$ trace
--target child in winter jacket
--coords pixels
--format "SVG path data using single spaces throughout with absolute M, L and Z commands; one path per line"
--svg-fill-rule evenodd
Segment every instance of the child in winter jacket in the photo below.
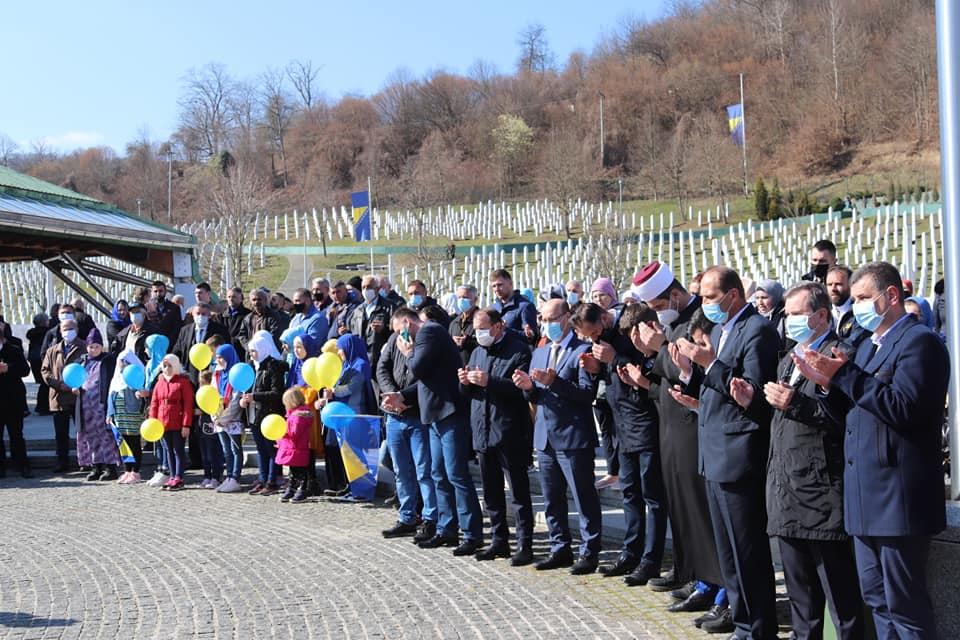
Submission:
M 291 479 L 286 491 L 281 496 L 281 501 L 299 503 L 305 501 L 307 496 L 307 467 L 310 460 L 310 437 L 314 416 L 299 388 L 294 387 L 287 390 L 283 395 L 282 400 L 286 410 L 287 430 L 285 435 L 279 440 L 276 461 L 276 465 L 286 465 L 290 467 Z

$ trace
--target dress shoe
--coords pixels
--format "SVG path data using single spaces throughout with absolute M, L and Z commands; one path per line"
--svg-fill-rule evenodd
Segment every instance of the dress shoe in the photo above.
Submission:
M 598 558 L 595 556 L 590 557 L 580 557 L 575 564 L 571 567 L 570 572 L 573 575 L 586 575 L 594 573 L 597 569 L 599 562 Z
M 393 538 L 407 536 L 411 536 L 417 533 L 418 528 L 416 523 L 412 523 L 408 524 L 397 521 L 394 526 L 381 532 L 384 538 Z
M 466 539 L 454 549 L 453 554 L 455 556 L 468 556 L 476 554 L 483 546 L 482 540 L 472 539 Z
M 506 543 L 491 543 L 490 545 L 477 553 L 475 559 L 479 561 L 484 561 L 493 560 L 497 558 L 507 558 L 511 557 L 511 553 L 509 545 Z
M 604 565 L 599 568 L 599 572 L 606 577 L 615 577 L 624 575 L 633 571 L 637 566 L 639 562 L 639 558 L 631 555 L 622 554 L 611 564 Z
M 660 577 L 651 578 L 646 585 L 653 591 L 659 592 L 670 591 L 682 586 L 677 579 L 675 569 L 670 569 L 666 574 Z
M 107 465 L 105 469 L 98 479 L 101 481 L 112 481 L 118 478 L 116 467 L 112 465 Z
M 436 525 L 434 521 L 422 521 L 420 524 L 413 538 L 413 543 L 416 544 L 430 540 L 436 535 Z
M 692 581 L 679 588 L 675 589 L 670 592 L 671 597 L 677 600 L 685 600 L 696 591 L 696 583 Z
M 727 607 L 720 606 L 715 604 L 705 613 L 694 620 L 694 624 L 697 628 L 701 627 L 703 623 L 715 620 L 719 618 Z
M 732 620 L 732 614 L 729 608 L 724 606 L 716 619 L 704 621 L 701 625 L 701 629 L 711 634 L 722 633 L 730 633 L 734 632 L 736 628 Z
M 648 583 L 649 580 L 658 577 L 659 572 L 657 568 L 649 564 L 647 565 L 641 565 L 623 579 L 628 586 L 642 586 Z
M 457 547 L 459 543 L 458 536 L 447 536 L 438 534 L 427 540 L 418 543 L 419 548 L 430 549 L 444 546 L 451 547 Z
M 324 490 L 323 495 L 326 497 L 345 497 L 349 492 L 349 487 L 345 487 L 341 489 L 330 489 Z
M 689 612 L 706 611 L 713 605 L 715 596 L 706 592 L 695 591 L 686 599 L 669 606 L 666 611 L 673 612 Z
M 573 565 L 574 561 L 572 552 L 568 547 L 552 553 L 548 557 L 535 563 L 534 567 L 538 570 L 550 570 L 558 568 L 569 567 Z
M 533 561 L 533 554 L 532 549 L 528 546 L 523 546 L 518 549 L 511 558 L 510 561 L 511 566 L 525 566 L 531 564 Z
M 103 472 L 102 468 L 94 467 L 91 471 L 85 478 L 86 481 L 99 481 L 100 477 Z
M 264 490 L 265 484 L 260 482 L 256 482 L 253 486 L 248 492 L 249 495 L 256 495 L 260 494 Z
M 264 496 L 268 496 L 277 494 L 280 490 L 280 486 L 275 483 L 266 483 L 260 493 L 260 495 Z

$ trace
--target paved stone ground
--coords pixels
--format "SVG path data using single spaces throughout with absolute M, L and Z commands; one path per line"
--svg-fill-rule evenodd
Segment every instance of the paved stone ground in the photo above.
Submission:
M 80 473 L 64 477 L 8 478 L 0 481 L 0 638 L 368 638 L 705 638 L 691 623 L 695 615 L 665 613 L 670 596 L 595 575 L 574 578 L 565 571 L 537 572 L 531 567 L 512 568 L 505 559 L 483 563 L 451 556 L 451 549 L 419 550 L 406 539 L 384 540 L 378 531 L 394 522 L 391 507 L 312 502 L 299 505 L 281 504 L 276 497 L 216 494 L 193 485 L 187 490 L 171 494 L 147 487 L 85 482 Z M 536 552 L 545 552 L 545 531 L 537 530 Z M 607 550 L 603 559 L 610 560 L 617 551 Z

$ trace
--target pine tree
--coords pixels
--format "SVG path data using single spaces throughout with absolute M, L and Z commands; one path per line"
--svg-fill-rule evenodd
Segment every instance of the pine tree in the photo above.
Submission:
M 755 187 L 754 196 L 755 213 L 760 221 L 764 221 L 769 219 L 768 214 L 769 210 L 768 203 L 768 193 L 762 177 L 758 177 Z
M 769 219 L 774 220 L 783 217 L 782 210 L 782 196 L 778 181 L 775 177 L 772 189 L 769 195 L 769 200 L 768 211 Z

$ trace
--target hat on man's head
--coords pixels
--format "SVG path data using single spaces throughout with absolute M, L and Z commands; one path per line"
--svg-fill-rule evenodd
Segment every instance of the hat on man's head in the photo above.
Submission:
M 653 261 L 641 269 L 634 278 L 631 290 L 640 300 L 645 302 L 656 298 L 665 292 L 674 283 L 674 275 L 669 265 L 659 261 Z

